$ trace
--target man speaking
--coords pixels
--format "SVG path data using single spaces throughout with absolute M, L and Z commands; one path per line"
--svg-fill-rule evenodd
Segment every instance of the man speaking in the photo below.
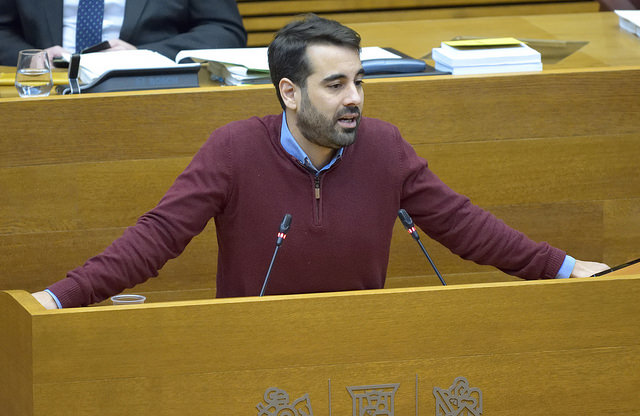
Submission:
M 217 296 L 258 296 L 274 248 L 274 231 L 286 212 L 293 217 L 285 246 L 271 271 L 267 295 L 382 288 L 385 282 L 393 226 L 399 209 L 405 209 L 424 232 L 463 258 L 495 267 L 507 273 L 527 279 L 567 277 L 585 277 L 607 268 L 604 264 L 576 260 L 548 244 L 534 242 L 446 186 L 404 140 L 396 127 L 384 121 L 364 117 L 363 68 L 359 58 L 360 40 L 358 33 L 336 22 L 311 15 L 281 28 L 269 47 L 270 74 L 284 113 L 234 122 L 215 131 L 157 205 L 101 253 L 34 296 L 47 307 L 72 307 L 96 303 L 155 276 L 167 261 L 179 255 L 193 237 L 202 231 L 209 220 L 214 219 L 218 239 Z

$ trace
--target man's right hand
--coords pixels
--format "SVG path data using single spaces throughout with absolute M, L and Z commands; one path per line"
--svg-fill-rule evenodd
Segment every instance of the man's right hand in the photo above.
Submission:
M 62 57 L 64 52 L 65 53 L 69 53 L 70 55 L 70 52 L 58 45 L 57 45 L 44 49 L 47 53 L 50 64 L 51 65 L 53 65 L 53 59 L 57 57 Z
M 32 296 L 47 309 L 58 309 L 57 305 L 54 300 L 52 296 L 47 292 L 43 291 L 38 292 L 32 293 Z

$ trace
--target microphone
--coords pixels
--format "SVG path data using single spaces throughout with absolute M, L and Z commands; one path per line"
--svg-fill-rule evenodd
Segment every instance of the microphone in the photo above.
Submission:
M 279 228 L 279 232 L 277 233 L 276 246 L 261 290 L 259 295 L 261 298 L 264 294 L 271 271 L 276 257 L 279 249 L 282 244 L 283 243 L 290 228 L 292 218 L 291 214 L 286 213 L 284 216 Z
M 398 210 L 398 216 L 405 228 L 412 237 L 416 240 L 422 251 L 428 260 L 436 274 L 444 287 L 446 284 L 440 273 L 424 247 L 421 241 L 413 221 L 409 214 L 403 209 Z

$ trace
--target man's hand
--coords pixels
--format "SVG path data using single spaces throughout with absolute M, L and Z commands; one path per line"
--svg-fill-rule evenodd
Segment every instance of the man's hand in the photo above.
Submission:
M 572 278 L 577 277 L 588 277 L 600 272 L 606 270 L 610 268 L 609 266 L 603 263 L 584 261 L 576 260 L 575 265 L 570 277 Z
M 57 57 L 61 57 L 64 53 L 69 53 L 70 55 L 70 52 L 58 45 L 54 46 L 53 46 L 46 49 L 44 50 L 46 51 L 51 65 L 52 65 L 52 60 Z
M 129 43 L 118 38 L 119 39 L 110 39 L 109 42 L 111 47 L 105 51 L 133 50 L 137 49 L 135 46 Z
M 47 309 L 58 309 L 57 305 L 54 300 L 52 296 L 47 292 L 43 291 L 38 292 L 32 293 L 32 296 Z

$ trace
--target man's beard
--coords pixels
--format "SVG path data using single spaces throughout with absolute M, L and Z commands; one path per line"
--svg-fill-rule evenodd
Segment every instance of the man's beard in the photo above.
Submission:
M 332 120 L 321 114 L 310 101 L 307 92 L 303 91 L 302 101 L 299 112 L 297 116 L 297 126 L 305 138 L 309 141 L 317 145 L 329 148 L 336 149 L 352 144 L 356 138 L 356 134 L 360 121 L 360 109 L 357 107 L 345 107 L 336 114 Z M 338 120 L 347 115 L 356 115 L 356 126 L 352 128 L 343 128 L 338 124 Z

